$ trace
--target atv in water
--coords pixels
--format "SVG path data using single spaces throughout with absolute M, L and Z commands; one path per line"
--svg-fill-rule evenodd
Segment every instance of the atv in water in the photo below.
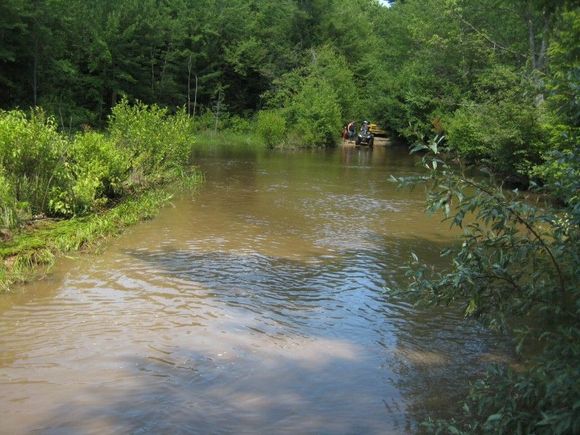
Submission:
M 361 130 L 357 135 L 355 140 L 355 144 L 357 147 L 360 146 L 367 146 L 370 148 L 372 148 L 374 144 L 374 135 L 368 130 L 370 129 L 361 129 Z

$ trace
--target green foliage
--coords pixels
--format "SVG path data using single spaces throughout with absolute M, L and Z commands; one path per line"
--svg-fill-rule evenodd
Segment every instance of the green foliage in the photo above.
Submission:
M 302 137 L 306 146 L 321 146 L 334 144 L 341 130 L 342 122 L 340 107 L 338 103 L 338 98 L 334 89 L 326 80 L 315 77 L 309 77 L 304 83 L 302 88 L 292 103 L 288 108 L 293 125 Z
M 11 228 L 16 226 L 20 222 L 20 217 L 18 212 L 19 206 L 14 194 L 14 188 L 2 172 L 0 175 L 0 228 Z
M 496 172 L 504 176 L 510 176 L 515 179 L 525 180 L 530 174 L 531 168 L 540 162 L 540 157 L 545 147 L 545 135 L 540 123 L 539 112 L 532 104 L 520 104 L 512 100 L 503 100 L 496 102 L 488 102 L 481 104 L 472 103 L 456 110 L 445 124 L 449 146 L 466 160 L 472 163 L 477 162 L 487 163 Z
M 578 60 L 578 8 L 566 1 L 540 2 L 481 1 L 409 0 L 398 2 L 378 17 L 382 38 L 375 49 L 382 54 L 369 63 L 373 82 L 368 84 L 375 96 L 371 106 L 378 119 L 386 126 L 411 142 L 438 134 L 446 134 L 451 147 L 468 161 L 483 163 L 492 171 L 525 185 L 530 177 L 542 175 L 536 168 L 550 153 L 550 148 L 563 149 L 554 135 L 554 126 L 567 126 L 556 130 L 566 133 L 568 138 L 577 137 L 570 127 L 577 124 Z
M 550 186 L 553 197 L 564 203 L 568 203 L 573 202 L 578 203 L 579 199 L 580 185 L 580 151 L 577 146 L 571 149 L 566 149 L 562 151 L 554 150 L 545 155 L 545 162 L 534 169 L 534 174 L 538 177 L 546 182 Z
M 61 189 L 49 205 L 51 209 L 62 215 L 81 215 L 94 210 L 95 208 L 105 204 L 109 198 L 113 198 L 121 196 L 123 192 L 123 183 L 130 168 L 128 160 L 125 154 L 115 146 L 114 142 L 99 133 L 89 131 L 75 136 L 67 150 L 67 159 L 65 165 L 66 176 L 69 181 L 65 189 Z
M 58 133 L 54 119 L 45 115 L 42 111 L 33 111 L 29 119 L 22 111 L 12 111 L 8 112 L 0 112 L 0 166 L 3 170 L 8 183 L 12 184 L 15 200 L 34 214 L 47 212 L 55 187 L 62 186 L 65 182 L 65 156 L 67 144 L 63 136 Z
M 162 181 L 166 176 L 185 166 L 189 161 L 191 148 L 193 144 L 193 125 L 191 120 L 184 111 L 178 111 L 174 116 L 168 116 L 168 111 L 155 105 L 149 106 L 139 102 L 131 106 L 127 100 L 123 100 L 112 111 L 109 127 L 111 138 L 122 151 L 127 155 L 131 170 L 129 181 L 129 188 L 137 188 Z
M 258 113 L 256 124 L 256 129 L 257 133 L 263 140 L 267 147 L 273 147 L 282 144 L 286 134 L 286 120 L 283 114 L 280 110 L 263 110 Z
M 462 304 L 466 317 L 475 317 L 491 327 L 509 333 L 516 339 L 518 352 L 528 358 L 524 369 L 496 368 L 475 384 L 463 408 L 464 416 L 451 422 L 429 422 L 431 429 L 448 433 L 575 433 L 580 429 L 580 369 L 580 288 L 577 284 L 580 279 L 580 208 L 577 179 L 572 184 L 565 181 L 557 186 L 548 184 L 547 189 L 558 189 L 566 199 L 564 208 L 555 209 L 546 204 L 535 205 L 515 191 L 507 192 L 492 182 L 470 178 L 443 159 L 439 147 L 442 141 L 438 139 L 427 146 L 419 146 L 415 149 L 427 151 L 422 161 L 429 171 L 427 176 L 399 181 L 403 183 L 428 183 L 428 203 L 430 212 L 442 211 L 451 225 L 463 228 L 462 246 L 443 252 L 453 260 L 450 270 L 445 272 L 437 271 L 423 264 L 415 257 L 407 272 L 410 281 L 409 292 L 418 301 L 431 304 Z M 564 164 L 578 171 L 578 161 L 563 155 Z
M 329 47 L 323 47 L 319 50 L 311 50 L 312 63 L 306 67 L 295 69 L 276 81 L 277 90 L 265 95 L 270 107 L 278 109 L 277 115 L 283 114 L 286 120 L 287 141 L 292 136 L 291 142 L 298 142 L 302 147 L 334 145 L 340 132 L 344 115 L 343 109 L 352 112 L 354 91 L 354 86 L 351 73 L 346 66 L 343 58 L 339 56 Z
M 136 190 L 142 190 L 156 184 L 183 176 L 190 162 L 193 139 L 193 127 L 191 118 L 182 110 L 170 116 L 165 109 L 140 103 L 133 106 L 124 101 L 114 109 L 111 119 L 110 134 L 88 131 L 79 133 L 71 138 L 58 132 L 55 119 L 46 115 L 41 111 L 33 111 L 28 118 L 22 111 L 0 112 L 0 187 L 2 227 L 11 228 L 32 215 L 65 216 L 70 217 L 92 212 L 104 206 L 112 199 L 116 199 Z
M 564 9 L 558 19 L 558 23 L 548 50 L 550 62 L 549 67 L 550 74 L 548 83 L 549 103 L 567 125 L 580 126 L 580 100 L 578 96 L 578 90 L 580 86 L 580 43 L 580 8 L 571 6 Z
M 336 96 L 336 101 L 339 107 L 342 119 L 359 119 L 364 112 L 364 108 L 360 106 L 361 96 L 357 94 L 357 87 L 355 81 L 354 75 L 346 58 L 330 45 L 325 45 L 311 52 L 312 62 L 308 67 L 310 71 L 310 75 L 316 77 L 331 86 Z
M 194 119 L 194 124 L 196 131 L 200 131 L 213 130 L 215 126 L 215 117 L 214 113 L 210 110 L 203 110 L 203 112 Z
M 200 174 L 188 167 L 193 143 L 191 118 L 182 110 L 170 117 L 165 109 L 139 104 L 131 107 L 125 100 L 113 112 L 109 134 L 86 131 L 69 138 L 57 131 L 55 119 L 39 111 L 32 112 L 29 118 L 21 111 L 0 112 L 0 228 L 9 240 L 0 247 L 0 289 L 8 290 L 12 283 L 28 279 L 41 266 L 50 266 L 56 254 L 85 247 L 143 218 L 152 216 L 159 205 L 169 198 L 166 193 L 149 189 L 158 183 L 181 179 L 181 186 L 192 186 L 202 181 Z M 32 234 L 14 229 L 14 236 L 5 228 L 13 228 L 30 218 L 30 212 L 42 214 L 70 217 L 55 224 L 43 222 Z M 140 198 L 134 200 L 126 199 L 137 190 Z M 112 199 L 117 207 L 105 209 Z
M 580 174 L 578 161 L 580 153 L 579 147 L 580 129 L 580 102 L 577 91 L 580 87 L 580 46 L 577 42 L 580 37 L 580 8 L 571 8 L 565 8 L 559 19 L 559 24 L 552 40 L 549 50 L 549 67 L 550 75 L 547 81 L 548 98 L 546 102 L 550 110 L 545 122 L 544 128 L 548 136 L 549 150 L 543 153 L 543 163 L 534 168 L 535 177 L 546 182 L 553 187 L 552 191 L 561 202 L 569 202 L 566 192 L 578 191 L 578 186 Z
M 225 129 L 233 133 L 238 134 L 251 134 L 253 130 L 254 126 L 251 120 L 242 117 L 240 116 L 234 115 L 229 117 Z

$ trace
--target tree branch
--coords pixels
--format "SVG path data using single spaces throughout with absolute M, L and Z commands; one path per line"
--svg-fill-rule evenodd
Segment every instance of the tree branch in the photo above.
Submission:
M 496 41 L 491 39 L 486 33 L 482 31 L 477 28 L 471 23 L 464 18 L 459 14 L 455 12 L 452 12 L 458 19 L 469 27 L 475 32 L 482 37 L 491 44 L 493 45 L 494 49 L 497 48 L 508 52 L 516 56 L 523 57 L 525 60 L 526 56 L 500 44 Z
M 524 225 L 526 228 L 535 238 L 541 245 L 543 249 L 547 252 L 556 270 L 558 277 L 560 286 L 560 290 L 563 295 L 565 292 L 565 283 L 562 271 L 552 252 L 543 239 L 525 218 L 524 218 L 508 204 L 504 208 L 515 217 L 517 221 Z M 503 202 L 497 195 L 474 182 L 464 177 L 461 181 L 485 193 L 498 201 Z

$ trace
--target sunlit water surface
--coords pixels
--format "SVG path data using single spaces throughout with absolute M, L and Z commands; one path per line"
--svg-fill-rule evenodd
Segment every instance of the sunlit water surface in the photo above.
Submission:
M 386 291 L 404 283 L 404 267 L 412 251 L 431 264 L 444 264 L 437 253 L 454 239 L 447 225 L 424 214 L 424 191 L 397 190 L 388 177 L 416 174 L 415 162 L 404 149 L 376 147 L 374 151 L 350 149 L 293 153 L 214 150 L 197 156 L 207 180 L 197 193 L 180 193 L 154 220 L 137 225 L 106 246 L 103 253 L 62 261 L 48 278 L 0 299 L 0 433 L 94 434 L 113 433 L 288 433 L 375 434 L 416 432 L 419 418 L 447 413 L 467 380 L 497 355 L 496 339 L 477 325 L 465 322 L 455 309 L 419 309 Z

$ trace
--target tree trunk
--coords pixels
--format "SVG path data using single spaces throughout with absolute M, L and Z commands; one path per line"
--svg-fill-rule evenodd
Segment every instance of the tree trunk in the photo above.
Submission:
M 188 116 L 191 116 L 191 78 L 192 58 L 190 53 L 188 61 L 188 70 L 187 91 L 187 110 Z
M 543 28 L 542 39 L 539 54 L 538 52 L 537 65 L 538 69 L 543 70 L 546 64 L 546 55 L 548 46 L 548 42 L 550 26 L 551 16 L 544 10 L 544 23 Z
M 536 51 L 535 42 L 535 33 L 534 29 L 532 7 L 530 2 L 528 2 L 527 15 L 528 34 L 529 46 L 529 51 L 532 69 L 537 69 Z
M 197 98 L 198 84 L 198 79 L 197 74 L 193 74 L 195 75 L 195 86 L 194 99 L 193 112 L 193 116 L 195 119 L 196 109 Z
M 38 65 L 39 49 L 39 45 L 37 35 L 35 30 L 33 38 L 34 38 L 33 68 L 33 106 L 37 106 L 38 82 Z

